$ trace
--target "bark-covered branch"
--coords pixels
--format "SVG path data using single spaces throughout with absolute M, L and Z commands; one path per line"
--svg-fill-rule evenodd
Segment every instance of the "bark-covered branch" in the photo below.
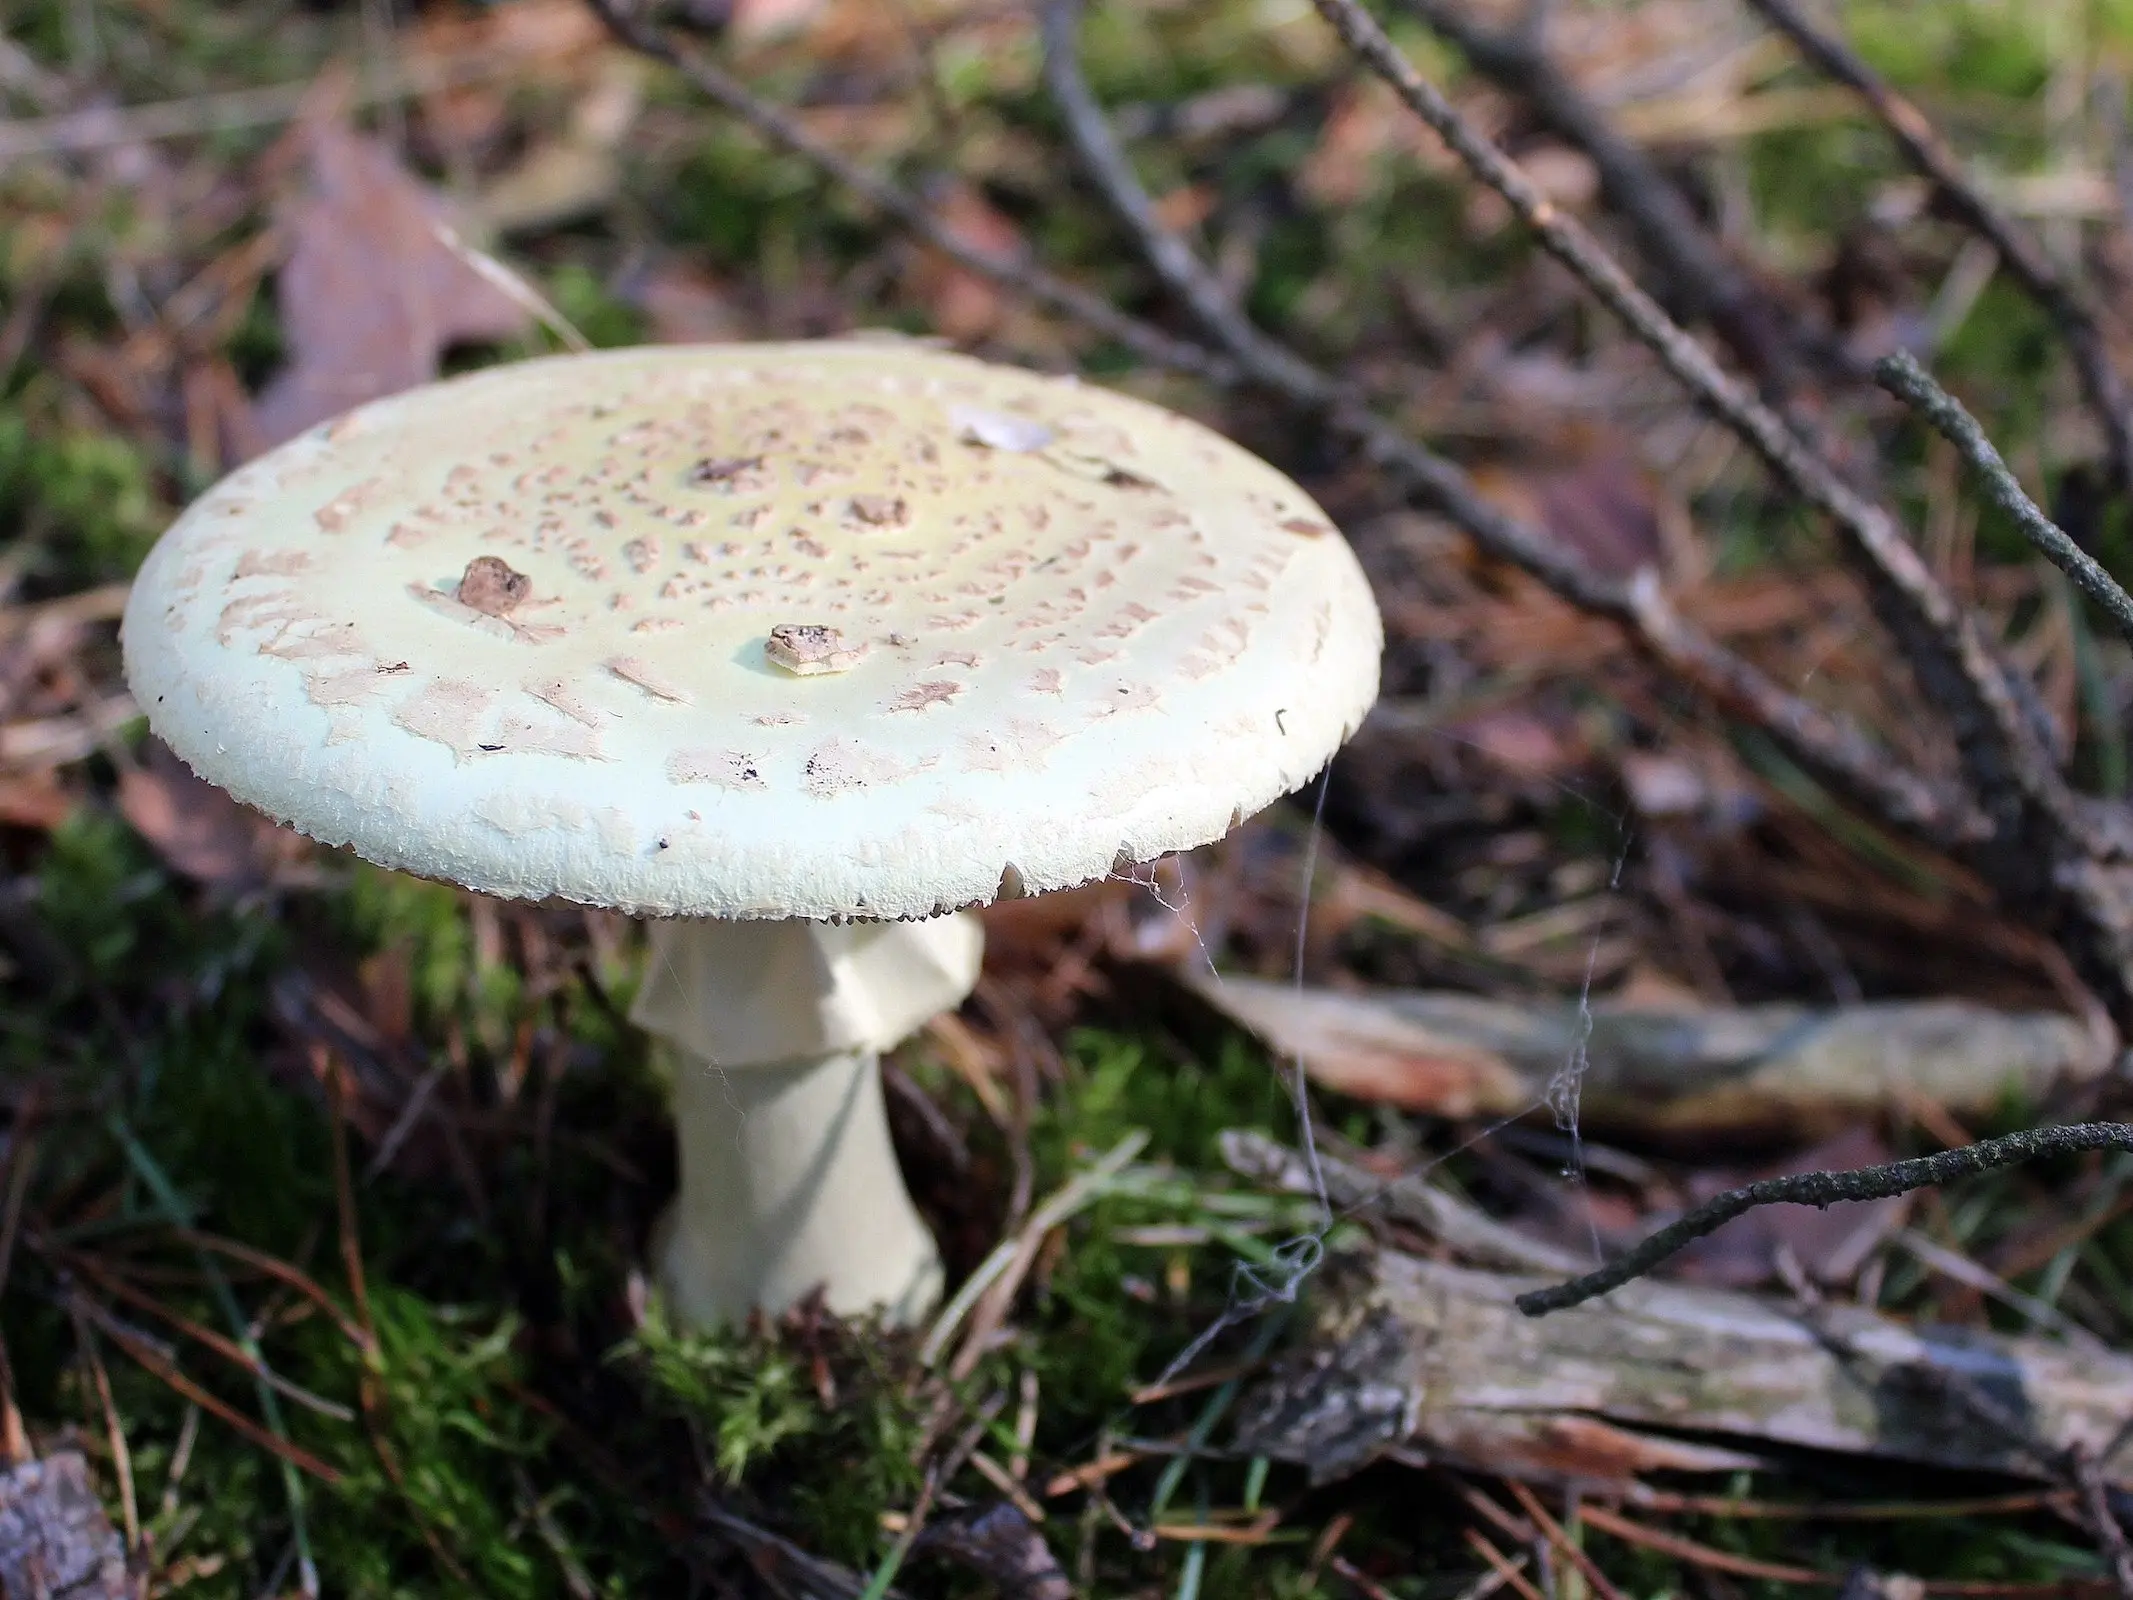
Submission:
M 1990 498 L 2010 517 L 2024 537 L 2098 605 L 2128 639 L 2133 639 L 2133 598 L 2063 530 L 2050 520 L 2027 494 L 1975 418 L 1907 353 L 1897 352 L 1876 365 L 1876 379 L 1884 388 L 1911 406 L 1955 447 L 1981 480 Z

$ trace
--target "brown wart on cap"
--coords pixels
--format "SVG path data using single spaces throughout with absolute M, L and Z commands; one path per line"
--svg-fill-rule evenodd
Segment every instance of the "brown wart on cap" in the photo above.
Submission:
M 797 676 L 812 676 L 845 672 L 856 666 L 866 653 L 865 644 L 848 644 L 840 630 L 824 624 L 775 624 L 770 630 L 764 646 L 765 657 L 772 663 Z
M 459 582 L 456 595 L 460 603 L 489 616 L 503 617 L 523 603 L 531 592 L 531 580 L 527 575 L 513 569 L 504 560 L 492 555 L 482 555 L 469 562 Z

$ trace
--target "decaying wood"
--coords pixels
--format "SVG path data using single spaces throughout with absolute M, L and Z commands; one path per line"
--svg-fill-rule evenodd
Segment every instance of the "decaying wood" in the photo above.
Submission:
M 1305 1466 L 1318 1482 L 1341 1476 L 1398 1447 L 1508 1475 L 1612 1483 L 1649 1470 L 1726 1471 L 1754 1464 L 1773 1447 L 1817 1449 L 2049 1480 L 2070 1451 L 2092 1453 L 2109 1483 L 2133 1486 L 2133 1450 L 2119 1430 L 2133 1410 L 2133 1359 L 1967 1329 L 1914 1328 L 1856 1308 L 1800 1309 L 1737 1293 L 1643 1281 L 1600 1304 L 1540 1320 L 1521 1317 L 1511 1301 L 1545 1280 L 1427 1261 L 1389 1250 L 1334 1262 L 1315 1285 L 1314 1330 L 1305 1345 L 1248 1395 L 1239 1412 L 1236 1448 Z
M 1513 1302 L 1562 1266 L 1563 1251 L 1525 1236 L 1419 1176 L 1384 1182 L 1334 1156 L 1317 1163 L 1337 1209 L 1402 1224 L 1468 1261 L 1515 1264 L 1526 1271 L 1503 1272 L 1426 1260 L 1390 1249 L 1334 1258 L 1310 1285 L 1312 1328 L 1302 1344 L 1240 1405 L 1236 1448 L 1305 1466 L 1319 1482 L 1340 1476 L 1395 1448 L 1534 1479 L 1623 1484 L 1646 1471 L 1729 1471 L 1755 1465 L 1773 1448 L 1810 1448 L 2056 1480 L 2069 1459 L 2093 1458 L 2108 1483 L 2133 1485 L 2133 1442 L 2119 1432 L 2133 1409 L 2133 1359 L 2107 1352 L 1965 1329 L 1912 1327 L 1858 1308 L 1808 1308 L 1743 1293 L 1642 1281 L 1603 1301 L 1537 1320 L 1523 1316 Z M 1252 1130 L 1229 1130 L 1220 1143 L 1231 1169 L 1267 1186 L 1295 1191 L 1317 1182 L 1299 1154 Z
M 1360 1098 L 1453 1117 L 1512 1115 L 1545 1104 L 1575 1062 L 1582 1117 L 1590 1124 L 1647 1133 L 1830 1132 L 1909 1100 L 1925 1099 L 1963 1115 L 1990 1111 L 2012 1093 L 2032 1100 L 2056 1084 L 2094 1080 L 2109 1064 L 2108 1050 L 2081 1023 L 2061 1015 L 2006 1013 L 1955 1001 L 1870 1003 L 1833 1008 L 1792 1005 L 1663 1010 L 1628 1005 L 1499 1001 L 1451 993 L 1396 991 L 1356 994 L 1227 976 L 1187 979 L 1198 995 L 1283 1055 L 1300 1058 L 1314 1082 Z
M 0 1600 L 118 1600 L 135 1592 L 126 1569 L 124 1549 L 89 1480 L 85 1459 L 78 1451 L 60 1451 L 42 1460 L 22 1463 L 0 1475 Z

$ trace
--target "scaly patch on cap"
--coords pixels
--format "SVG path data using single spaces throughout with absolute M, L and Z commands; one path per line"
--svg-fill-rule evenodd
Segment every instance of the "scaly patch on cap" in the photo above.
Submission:
M 650 914 L 829 918 L 918 916 L 991 898 L 1006 884 L 1038 893 L 1210 839 L 1317 771 L 1376 694 L 1380 623 L 1354 556 L 1301 489 L 1201 425 L 1123 395 L 913 346 L 828 342 L 627 350 L 495 368 L 365 406 L 227 478 L 180 519 L 143 567 L 123 630 L 129 678 L 156 731 L 205 778 L 313 835 L 389 865 L 509 896 L 556 896 Z

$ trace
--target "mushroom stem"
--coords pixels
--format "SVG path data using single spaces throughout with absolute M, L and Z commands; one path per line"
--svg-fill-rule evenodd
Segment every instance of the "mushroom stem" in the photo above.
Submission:
M 889 1138 L 876 1054 L 964 996 L 975 981 L 983 937 L 975 918 L 960 915 L 923 922 L 839 926 L 807 922 L 670 921 L 651 924 L 651 966 L 631 1015 L 675 1056 L 675 1104 L 680 1150 L 680 1191 L 654 1246 L 658 1275 L 677 1317 L 696 1326 L 735 1321 L 758 1309 L 774 1315 L 821 1287 L 829 1310 L 845 1315 L 881 1310 L 892 1323 L 912 1323 L 932 1309 L 943 1279 L 937 1249 L 907 1195 Z
M 655 1269 L 678 1319 L 701 1325 L 737 1320 L 754 1307 L 774 1315 L 821 1286 L 830 1311 L 849 1315 L 882 1308 L 892 1323 L 907 1324 L 925 1316 L 938 1298 L 943 1273 L 933 1241 L 906 1194 L 888 1134 L 876 1052 L 842 1052 L 801 1062 L 728 1069 L 688 1060 L 679 1064 L 673 1092 L 680 1146 L 681 1190 L 654 1246 Z

